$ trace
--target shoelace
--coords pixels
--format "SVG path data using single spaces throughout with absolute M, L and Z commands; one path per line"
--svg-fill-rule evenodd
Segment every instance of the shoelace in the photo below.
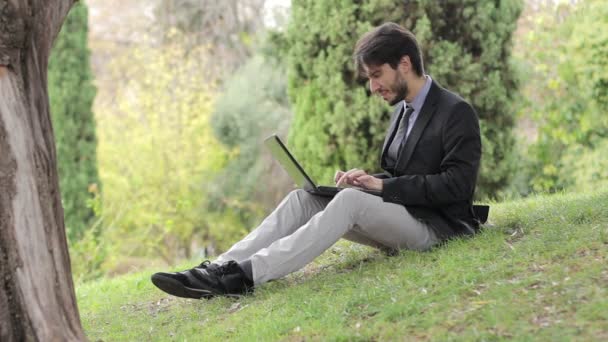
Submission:
M 208 260 L 203 261 L 200 265 L 196 266 L 196 268 L 201 268 L 206 269 L 210 264 L 211 266 L 211 262 Z
M 222 277 L 227 274 L 234 272 L 235 266 L 238 264 L 234 261 L 230 261 L 221 265 L 216 268 L 208 270 L 209 273 L 213 273 L 219 277 Z

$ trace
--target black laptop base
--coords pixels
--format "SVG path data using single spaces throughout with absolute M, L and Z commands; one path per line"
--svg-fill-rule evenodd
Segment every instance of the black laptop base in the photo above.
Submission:
M 309 189 L 305 190 L 312 194 L 327 197 L 333 197 L 339 192 L 347 188 L 343 188 L 328 186 L 317 186 L 316 189 Z M 382 193 L 378 191 L 359 188 L 353 188 L 360 191 L 377 196 L 382 196 Z

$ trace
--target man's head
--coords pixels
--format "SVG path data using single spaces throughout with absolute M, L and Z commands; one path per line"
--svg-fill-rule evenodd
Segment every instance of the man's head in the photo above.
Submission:
M 408 96 L 412 80 L 421 78 L 424 74 L 422 55 L 415 37 L 411 32 L 394 23 L 385 23 L 369 32 L 359 39 L 355 47 L 354 58 L 359 74 L 369 79 L 370 91 L 381 96 L 392 105 L 396 104 Z

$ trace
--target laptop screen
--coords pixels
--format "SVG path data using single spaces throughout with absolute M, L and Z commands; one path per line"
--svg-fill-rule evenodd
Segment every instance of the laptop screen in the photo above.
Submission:
M 288 150 L 287 148 L 275 134 L 265 139 L 264 143 L 269 149 L 272 155 L 282 166 L 297 185 L 305 190 L 312 190 L 316 189 L 316 185 L 299 164 Z

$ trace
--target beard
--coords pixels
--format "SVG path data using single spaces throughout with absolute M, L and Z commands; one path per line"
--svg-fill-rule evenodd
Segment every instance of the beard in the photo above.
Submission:
M 409 92 L 409 89 L 407 83 L 401 76 L 398 71 L 395 75 L 395 79 L 393 85 L 391 86 L 391 90 L 395 95 L 395 97 L 389 101 L 389 105 L 393 106 L 405 99 Z

